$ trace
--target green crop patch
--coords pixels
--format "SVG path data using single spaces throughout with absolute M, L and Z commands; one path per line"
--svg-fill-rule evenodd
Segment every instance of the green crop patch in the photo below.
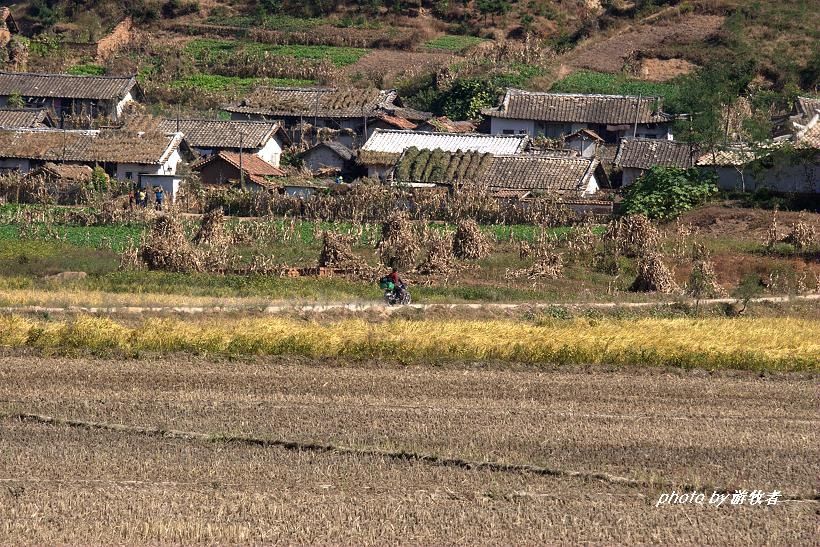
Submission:
M 444 35 L 433 39 L 425 43 L 425 48 L 435 50 L 441 50 L 459 53 L 464 51 L 486 40 L 478 37 L 465 35 Z

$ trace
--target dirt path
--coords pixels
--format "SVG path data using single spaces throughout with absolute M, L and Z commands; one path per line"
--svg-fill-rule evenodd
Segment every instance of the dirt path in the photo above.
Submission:
M 586 309 L 616 309 L 621 308 L 634 309 L 655 307 L 683 302 L 695 306 L 695 301 L 691 299 L 677 299 L 679 300 L 635 302 L 569 302 L 541 303 L 535 302 L 513 303 L 447 303 L 413 304 L 406 306 L 389 306 L 381 302 L 339 302 L 300 304 L 286 303 L 261 306 L 126 306 L 107 307 L 83 306 L 14 306 L 0 307 L 0 313 L 51 314 L 118 314 L 135 315 L 164 314 L 168 313 L 197 315 L 203 314 L 252 313 L 274 314 L 291 313 L 360 312 L 371 311 L 391 313 L 406 309 L 425 311 L 464 311 L 479 310 L 494 311 L 541 310 L 553 308 Z M 820 300 L 820 294 L 796 296 L 775 296 L 750 299 L 749 303 L 773 303 L 812 302 Z M 699 305 L 707 306 L 711 305 L 739 303 L 738 299 L 732 298 L 701 299 Z

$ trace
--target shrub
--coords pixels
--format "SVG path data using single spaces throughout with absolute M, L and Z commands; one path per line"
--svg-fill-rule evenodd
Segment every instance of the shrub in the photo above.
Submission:
M 653 167 L 624 190 L 623 212 L 627 214 L 641 214 L 653 219 L 669 220 L 704 202 L 717 193 L 716 176 L 694 169 L 685 169 L 669 167 Z

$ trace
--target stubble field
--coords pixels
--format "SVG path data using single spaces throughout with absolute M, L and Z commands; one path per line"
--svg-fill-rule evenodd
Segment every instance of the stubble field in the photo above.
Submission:
M 812 373 L 765 374 L 649 368 L 560 367 L 546 370 L 520 365 L 463 362 L 437 366 L 288 358 L 217 360 L 187 356 L 133 360 L 63 359 L 16 354 L 0 357 L 0 542 L 220 542 L 243 541 L 473 544 L 478 543 L 611 542 L 809 544 L 816 524 L 816 378 Z M 785 500 L 775 506 L 654 507 L 659 493 L 684 488 L 706 490 L 780 490 Z M 47 424 L 22 414 L 51 416 L 72 421 Z

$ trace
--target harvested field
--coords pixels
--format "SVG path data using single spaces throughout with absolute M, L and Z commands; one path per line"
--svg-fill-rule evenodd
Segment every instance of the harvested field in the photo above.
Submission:
M 400 77 L 418 75 L 427 72 L 434 72 L 440 68 L 456 62 L 462 58 L 450 53 L 438 52 L 416 52 L 379 49 L 373 50 L 353 64 L 349 65 L 343 69 L 343 75 L 348 77 L 361 76 L 390 84 Z
M 636 53 L 646 52 L 663 45 L 696 43 L 706 39 L 720 29 L 724 20 L 723 16 L 705 15 L 688 15 L 652 25 L 638 25 L 607 38 L 591 42 L 568 54 L 562 62 L 570 66 L 604 72 L 615 73 L 622 71 L 627 60 Z
M 816 377 L 789 375 L 761 378 L 751 374 L 715 375 L 669 371 L 563 369 L 550 372 L 457 364 L 437 368 L 284 360 L 213 362 L 198 358 L 134 361 L 0 358 L 0 414 L 37 413 L 76 419 L 213 434 L 213 441 L 169 438 L 127 430 L 117 431 L 0 418 L 3 457 L 0 461 L 0 541 L 36 543 L 78 542 L 210 542 L 497 543 L 533 544 L 557 541 L 619 543 L 753 543 L 810 544 L 815 527 L 814 479 L 818 450 L 813 440 L 818 420 L 813 398 Z M 218 441 L 224 434 L 440 456 L 457 459 L 534 465 L 582 473 L 577 477 L 459 467 L 405 457 L 300 450 Z M 700 488 L 781 490 L 784 498 L 802 499 L 764 507 L 653 506 L 659 495 L 678 484 Z M 612 482 L 605 474 L 621 476 L 635 482 Z

